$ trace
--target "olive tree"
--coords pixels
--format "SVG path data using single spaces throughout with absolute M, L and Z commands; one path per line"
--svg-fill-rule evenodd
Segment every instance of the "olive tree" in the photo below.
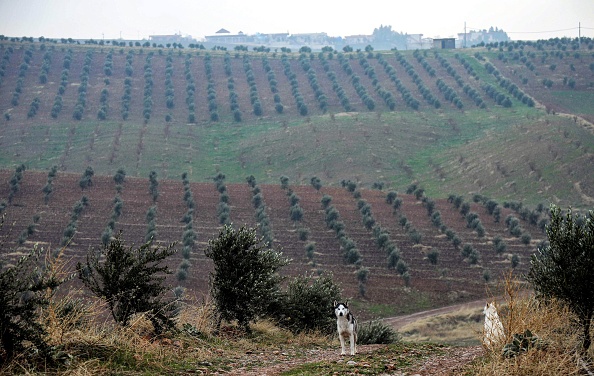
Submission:
M 236 320 L 247 333 L 251 332 L 249 323 L 270 312 L 270 307 L 279 301 L 281 295 L 280 286 L 281 278 L 277 272 L 281 267 L 287 265 L 289 260 L 283 257 L 281 253 L 272 249 L 257 236 L 256 229 L 244 227 L 236 230 L 230 225 L 225 225 L 221 230 L 217 238 L 209 240 L 205 255 L 214 261 L 214 270 L 210 276 L 211 291 L 219 316 L 218 326 L 223 319 L 229 321 Z
M 578 316 L 580 324 L 583 330 L 582 347 L 583 352 L 587 353 L 592 341 L 590 330 L 594 311 L 594 247 L 594 212 L 590 211 L 585 219 L 580 214 L 573 214 L 570 209 L 564 216 L 559 207 L 551 205 L 551 221 L 546 230 L 549 242 L 538 249 L 537 253 L 532 256 L 528 280 L 533 286 L 537 294 L 543 298 L 557 298 L 563 302 Z
M 164 285 L 166 274 L 171 274 L 168 267 L 161 263 L 168 257 L 177 252 L 173 243 L 164 248 L 152 247 L 152 240 L 136 248 L 134 246 L 126 247 L 121 232 L 97 252 L 92 250 L 88 255 L 85 263 L 78 263 L 76 268 L 80 279 L 87 288 L 94 294 L 107 302 L 110 311 L 115 321 L 124 326 L 128 325 L 132 316 L 138 313 L 147 313 L 156 333 L 160 333 L 164 330 L 174 328 L 173 320 L 176 310 L 175 301 L 164 297 L 165 292 L 169 289 Z

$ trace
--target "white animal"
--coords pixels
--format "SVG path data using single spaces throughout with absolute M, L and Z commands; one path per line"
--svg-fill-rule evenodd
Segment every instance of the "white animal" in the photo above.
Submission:
M 341 303 L 334 301 L 334 309 L 337 320 L 337 330 L 341 345 L 341 355 L 346 355 L 345 338 L 348 337 L 350 342 L 350 355 L 355 355 L 356 351 L 357 331 L 357 321 L 348 308 L 348 301 Z
M 494 345 L 501 342 L 504 338 L 505 334 L 503 325 L 500 319 L 494 302 L 487 302 L 484 308 L 483 312 L 485 316 L 484 328 L 483 337 L 483 343 L 485 347 L 490 348 Z

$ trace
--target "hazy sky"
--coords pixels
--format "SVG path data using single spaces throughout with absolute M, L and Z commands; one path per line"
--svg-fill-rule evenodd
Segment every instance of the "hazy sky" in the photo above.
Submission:
M 424 0 L 375 0 L 355 1 L 301 0 L 289 1 L 267 0 L 62 0 L 0 0 L 0 34 L 11 36 L 24 36 L 57 38 L 104 39 L 142 39 L 154 34 L 186 33 L 198 39 L 224 28 L 233 33 L 241 31 L 248 34 L 282 32 L 296 33 L 313 32 L 325 32 L 332 36 L 342 36 L 356 34 L 371 34 L 379 25 L 391 25 L 393 30 L 412 34 L 421 33 L 428 37 L 450 37 L 463 32 L 465 21 L 468 29 L 487 29 L 491 26 L 504 29 L 512 39 L 535 39 L 578 35 L 578 22 L 582 22 L 582 36 L 594 37 L 594 0 Z

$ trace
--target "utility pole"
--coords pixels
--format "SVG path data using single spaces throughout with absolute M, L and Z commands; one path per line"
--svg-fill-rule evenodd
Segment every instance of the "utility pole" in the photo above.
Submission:
M 464 22 L 464 48 L 468 47 L 467 46 L 466 33 L 466 22 Z
M 581 49 L 581 22 L 578 22 L 578 50 Z

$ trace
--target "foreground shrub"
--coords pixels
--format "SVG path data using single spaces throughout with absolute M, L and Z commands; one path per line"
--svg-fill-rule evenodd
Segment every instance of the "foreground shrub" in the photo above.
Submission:
M 358 335 L 358 344 L 362 345 L 377 344 L 391 344 L 400 341 L 400 334 L 392 327 L 379 320 L 373 320 L 359 326 Z
M 168 267 L 160 264 L 168 257 L 177 252 L 174 248 L 174 242 L 165 248 L 153 247 L 152 240 L 145 243 L 137 248 L 124 246 L 124 241 L 121 232 L 98 252 L 92 250 L 87 256 L 87 261 L 83 264 L 79 262 L 76 268 L 80 279 L 89 290 L 98 297 L 105 300 L 115 321 L 124 326 L 128 325 L 132 316 L 138 313 L 147 313 L 150 320 L 157 334 L 174 327 L 173 319 L 176 311 L 174 300 L 165 298 L 164 294 L 168 289 L 164 284 L 166 274 L 171 274 Z
M 334 282 L 331 275 L 326 274 L 319 277 L 307 276 L 301 276 L 296 278 L 289 283 L 286 292 L 270 314 L 278 320 L 279 325 L 288 329 L 295 333 L 311 331 L 319 331 L 323 333 L 332 333 L 336 328 L 336 319 L 333 311 L 332 302 L 336 300 L 340 300 L 340 289 Z
M 0 347 L 4 353 L 0 352 L 0 364 L 7 360 L 12 359 L 14 355 L 25 350 L 29 345 L 43 354 L 47 353 L 48 347 L 45 337 L 47 332 L 40 322 L 40 311 L 49 305 L 50 298 L 55 290 L 65 279 L 60 279 L 53 265 L 41 265 L 39 258 L 44 249 L 35 247 L 26 255 L 21 257 L 14 266 L 6 266 L 0 261 Z
M 231 321 L 236 320 L 242 329 L 249 333 L 250 329 L 249 323 L 271 311 L 270 306 L 279 299 L 281 278 L 277 272 L 280 268 L 289 263 L 288 259 L 283 258 L 281 253 L 269 248 L 256 234 L 256 229 L 241 227 L 238 231 L 229 225 L 224 225 L 217 238 L 209 240 L 205 255 L 214 261 L 214 271 L 210 275 L 211 293 L 219 315 L 218 327 L 222 320 Z

